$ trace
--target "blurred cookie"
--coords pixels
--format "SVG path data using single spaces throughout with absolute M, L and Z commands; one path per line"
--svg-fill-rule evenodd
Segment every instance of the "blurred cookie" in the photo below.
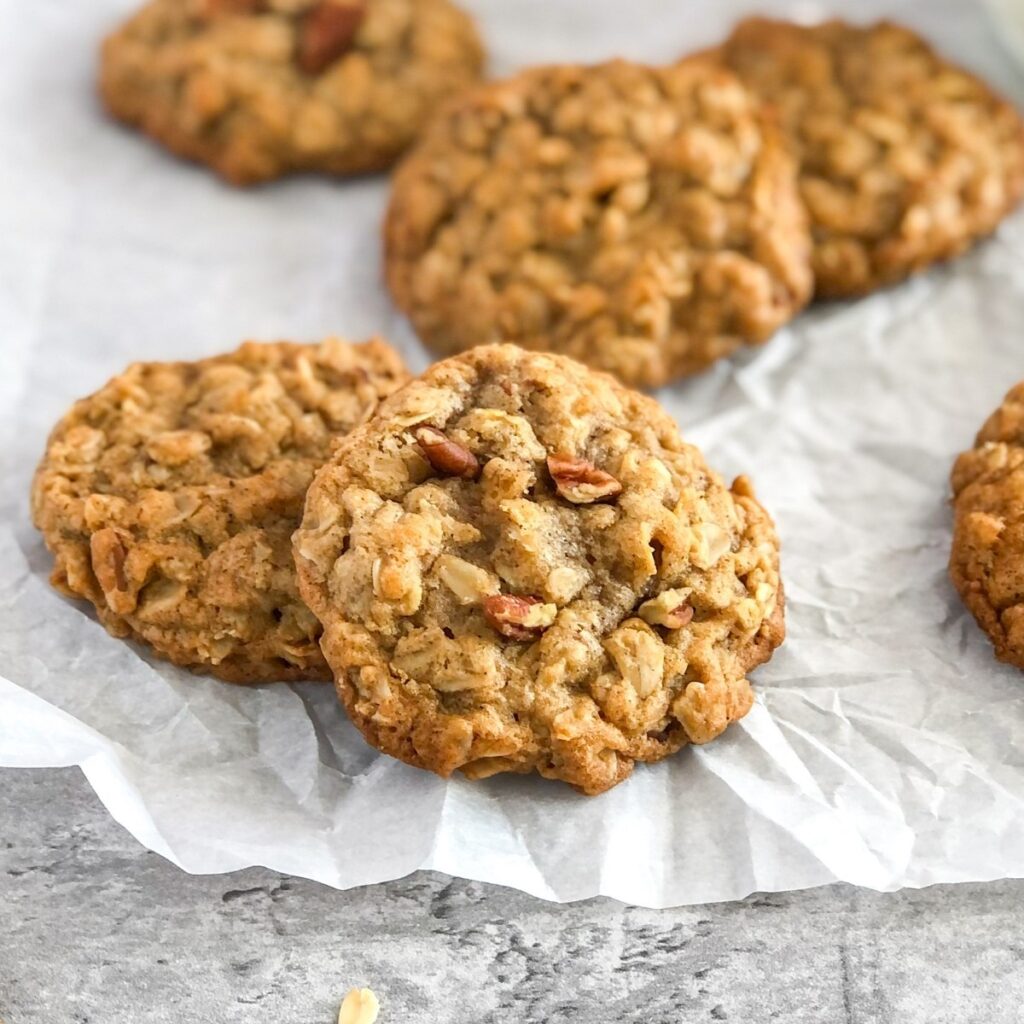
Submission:
M 351 718 L 373 746 L 401 760 L 448 776 L 457 768 L 474 780 L 503 772 L 538 772 L 594 794 L 628 777 L 636 761 L 659 761 L 687 744 L 711 741 L 750 709 L 753 698 L 746 672 L 769 658 L 784 634 L 777 533 L 744 477 L 727 488 L 657 403 L 572 360 L 506 345 L 480 347 L 440 363 L 384 402 L 375 417 L 347 437 L 311 484 L 302 525 L 293 538 L 301 592 L 324 626 L 321 644 Z
M 955 519 L 949 576 L 969 610 L 992 641 L 998 659 L 1024 669 L 1024 382 L 1011 389 L 998 409 L 990 416 L 977 436 L 975 447 L 959 456 L 952 471 L 953 506 Z
M 138 127 L 180 155 L 209 165 L 233 184 L 250 184 L 298 171 L 351 174 L 387 168 L 408 145 L 438 102 L 478 79 L 484 58 L 472 20 L 447 0 L 152 0 L 104 43 L 99 87 L 107 106 L 116 117 Z
M 298 595 L 289 537 L 299 521 L 306 488 L 337 437 L 365 419 L 407 376 L 399 355 L 378 339 L 357 346 L 334 338 L 317 345 L 247 343 L 230 354 L 195 362 L 134 364 L 93 395 L 76 403 L 53 431 L 32 487 L 33 517 L 55 559 L 51 582 L 66 595 L 91 601 L 111 634 L 142 640 L 168 660 L 234 682 L 330 678 L 317 644 L 320 626 Z
M 810 294 L 809 235 L 797 194 L 794 165 L 738 80 L 711 61 L 697 58 L 663 70 L 620 61 L 599 65 L 532 68 L 506 81 L 485 85 L 453 102 L 433 124 L 396 173 L 386 225 L 386 271 L 390 290 L 424 341 L 441 354 L 461 351 L 479 343 L 511 341 L 528 348 L 568 354 L 636 386 L 655 386 L 699 370 L 740 347 L 763 342 L 804 304 Z
M 978 78 L 940 58 L 925 41 L 906 28 L 885 22 L 862 28 L 838 20 L 811 27 L 753 17 L 741 23 L 720 51 L 726 64 L 773 107 L 801 165 L 801 192 L 812 220 L 816 290 L 820 296 L 854 296 L 901 279 L 937 261 L 952 257 L 995 229 L 1001 218 L 1019 202 L 1024 186 L 1024 127 L 1017 112 Z

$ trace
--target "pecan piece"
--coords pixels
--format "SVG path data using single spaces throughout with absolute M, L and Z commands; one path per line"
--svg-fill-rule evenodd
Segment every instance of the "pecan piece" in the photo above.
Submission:
M 466 479 L 473 479 L 480 473 L 480 465 L 473 453 L 463 446 L 449 439 L 440 429 L 427 425 L 423 425 L 414 430 L 415 437 L 423 452 L 426 459 L 435 470 L 444 475 L 460 477 Z
M 127 583 L 124 571 L 126 552 L 117 532 L 111 528 L 105 528 L 92 535 L 90 539 L 91 562 L 98 581 L 105 592 L 127 590 Z
M 130 614 L 136 606 L 137 597 L 131 590 L 125 571 L 127 551 L 117 531 L 108 527 L 95 532 L 90 539 L 90 559 L 95 576 L 105 596 L 108 607 L 117 614 Z
M 495 595 L 486 598 L 483 602 L 484 615 L 489 625 L 503 636 L 516 640 L 528 640 L 533 639 L 554 622 L 558 608 L 553 604 L 543 603 L 540 598 L 508 595 Z
M 321 73 L 350 48 L 365 14 L 365 4 L 359 0 L 322 0 L 305 14 L 299 26 L 297 60 L 301 69 L 308 74 L 316 75 Z
M 669 629 L 681 629 L 693 619 L 694 609 L 687 601 L 691 591 L 688 587 L 664 591 L 656 597 L 645 602 L 638 609 L 639 615 L 647 624 L 664 626 Z
M 547 456 L 547 467 L 558 493 L 573 504 L 588 504 L 615 497 L 622 492 L 622 486 L 618 480 L 610 474 L 598 468 L 588 460 L 564 454 L 556 454 Z

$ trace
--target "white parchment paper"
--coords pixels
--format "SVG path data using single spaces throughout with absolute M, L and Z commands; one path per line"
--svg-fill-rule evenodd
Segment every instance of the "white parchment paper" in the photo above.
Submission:
M 1024 216 L 1012 218 L 997 237 L 955 264 L 865 301 L 817 308 L 752 356 L 661 393 L 665 403 L 722 473 L 750 472 L 783 537 L 789 640 L 755 676 L 758 704 L 746 720 L 706 749 L 689 749 L 596 799 L 532 777 L 446 782 L 376 754 L 364 744 L 324 686 L 237 688 L 189 676 L 107 636 L 87 612 L 49 590 L 49 559 L 28 521 L 27 486 L 49 427 L 69 403 L 135 359 L 184 358 L 226 350 L 244 337 L 314 339 L 335 331 L 357 339 L 379 331 L 398 342 L 417 367 L 428 358 L 391 307 L 380 282 L 379 224 L 387 193 L 382 177 L 343 183 L 305 178 L 254 191 L 233 191 L 103 119 L 92 90 L 96 43 L 133 0 L 0 0 L 0 224 L 0 765 L 80 765 L 113 816 L 145 844 L 191 872 L 220 872 L 258 863 L 346 888 L 427 868 L 503 884 L 561 902 L 601 893 L 650 907 L 699 902 L 843 880 L 880 889 L 1024 874 L 1024 676 L 997 663 L 945 578 L 951 519 L 946 504 L 948 467 L 1010 385 L 1024 376 Z M 530 62 L 627 56 L 658 61 L 715 40 L 749 4 L 663 0 L 465 0 L 480 17 L 500 73 Z M 849 15 L 903 17 L 1020 100 L 1024 85 L 977 5 L 965 0 L 849 4 Z M 761 7 L 814 19 L 826 4 L 782 2 Z

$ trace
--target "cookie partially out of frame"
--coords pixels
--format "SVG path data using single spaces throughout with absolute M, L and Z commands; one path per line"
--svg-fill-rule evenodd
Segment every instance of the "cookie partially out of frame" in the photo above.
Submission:
M 999 659 L 1024 669 L 1024 382 L 1011 389 L 998 409 L 990 416 L 977 436 L 975 446 L 958 457 L 951 476 L 955 522 L 949 569 L 951 579 L 968 609 L 991 640 Z
M 511 341 L 526 347 L 570 355 L 636 386 L 655 386 L 696 371 L 743 346 L 762 343 L 801 308 L 810 294 L 809 233 L 797 194 L 794 165 L 756 103 L 734 76 L 709 59 L 697 58 L 660 70 L 619 60 L 596 66 L 541 67 L 462 95 L 435 121 L 396 172 L 386 226 L 386 273 L 391 292 L 427 345 L 446 355 L 481 343 Z
M 836 20 L 810 27 L 755 17 L 741 23 L 721 49 L 721 57 L 761 98 L 771 104 L 800 163 L 800 190 L 811 217 L 814 240 L 813 261 L 818 296 L 855 296 L 900 280 L 934 263 L 956 255 L 993 230 L 1024 192 L 1024 126 L 1017 112 L 977 77 L 941 58 L 912 30 L 886 22 L 864 27 Z
M 106 105 L 116 117 L 138 127 L 179 155 L 205 163 L 234 184 L 250 184 L 299 170 L 345 175 L 387 168 L 409 144 L 437 103 L 478 79 L 484 58 L 472 20 L 448 0 L 152 0 L 103 44 L 100 85 Z
M 33 517 L 55 559 L 51 581 L 62 593 L 92 602 L 100 620 L 113 635 L 141 640 L 170 661 L 235 683 L 330 678 L 318 646 L 319 625 L 298 594 L 289 539 L 300 519 L 306 488 L 337 437 L 364 420 L 407 375 L 399 356 L 381 340 L 355 345 L 334 338 L 317 345 L 246 343 L 230 354 L 194 362 L 134 364 L 94 394 L 77 402 L 54 429 L 35 477 L 32 494 Z
M 447 776 L 457 769 L 476 780 L 502 772 L 538 772 L 594 795 L 627 778 L 637 761 L 659 761 L 687 744 L 711 741 L 752 707 L 747 671 L 768 659 L 785 634 L 776 530 L 744 477 L 727 487 L 656 402 L 568 358 L 503 346 L 483 346 L 435 365 L 383 403 L 375 416 L 348 436 L 313 481 L 294 545 L 301 592 L 325 628 L 321 644 L 350 717 L 373 747 L 409 763 Z

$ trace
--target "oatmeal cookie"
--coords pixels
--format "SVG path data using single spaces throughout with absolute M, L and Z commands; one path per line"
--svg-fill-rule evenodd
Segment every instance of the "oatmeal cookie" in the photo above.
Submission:
M 408 376 L 398 355 L 380 340 L 355 345 L 334 338 L 317 345 L 247 343 L 231 354 L 189 363 L 136 363 L 91 396 L 76 403 L 53 431 L 32 487 L 33 517 L 56 561 L 50 581 L 65 594 L 93 602 L 100 620 L 113 635 L 141 640 L 172 662 L 237 682 L 331 678 L 318 647 L 319 624 L 299 597 L 290 545 L 290 535 L 299 522 L 306 488 L 337 437 L 362 421 Z
M 487 84 L 451 103 L 396 172 L 386 226 L 386 276 L 393 295 L 427 345 L 445 354 L 481 343 L 511 341 L 528 348 L 566 353 L 637 386 L 654 386 L 701 369 L 743 345 L 762 343 L 803 305 L 810 294 L 809 233 L 797 194 L 794 164 L 738 80 L 711 60 L 699 58 L 662 70 L 619 61 L 601 65 L 533 68 L 503 82 Z
M 152 0 L 104 43 L 99 87 L 107 106 L 116 117 L 138 127 L 180 155 L 209 165 L 233 184 L 251 184 L 299 171 L 351 174 L 386 168 L 408 146 L 438 102 L 478 79 L 484 56 L 470 17 L 446 0 Z
M 990 416 L 977 436 L 974 448 L 959 455 L 952 472 L 954 531 L 949 569 L 952 582 L 975 619 L 992 641 L 998 659 L 1024 669 L 1024 382 L 1010 390 L 1001 406 Z
M 811 27 L 753 17 L 741 23 L 720 51 L 726 64 L 775 109 L 801 167 L 800 190 L 811 217 L 814 240 L 813 260 L 817 295 L 830 297 L 858 295 L 900 280 L 934 262 L 950 258 L 991 232 L 1020 199 L 1024 185 L 1024 128 L 1017 112 L 978 78 L 940 58 L 926 42 L 908 29 L 886 22 L 862 28 L 837 20 Z
M 627 778 L 636 761 L 658 761 L 690 742 L 707 743 L 748 711 L 753 699 L 746 672 L 768 659 L 785 634 L 776 532 L 745 477 L 727 488 L 657 403 L 568 358 L 505 345 L 480 347 L 440 363 L 383 403 L 377 415 L 346 438 L 310 486 L 302 525 L 293 538 L 301 592 L 325 627 L 321 643 L 350 716 L 373 747 L 447 777 L 457 768 L 475 780 L 502 772 L 538 772 L 594 795 Z

